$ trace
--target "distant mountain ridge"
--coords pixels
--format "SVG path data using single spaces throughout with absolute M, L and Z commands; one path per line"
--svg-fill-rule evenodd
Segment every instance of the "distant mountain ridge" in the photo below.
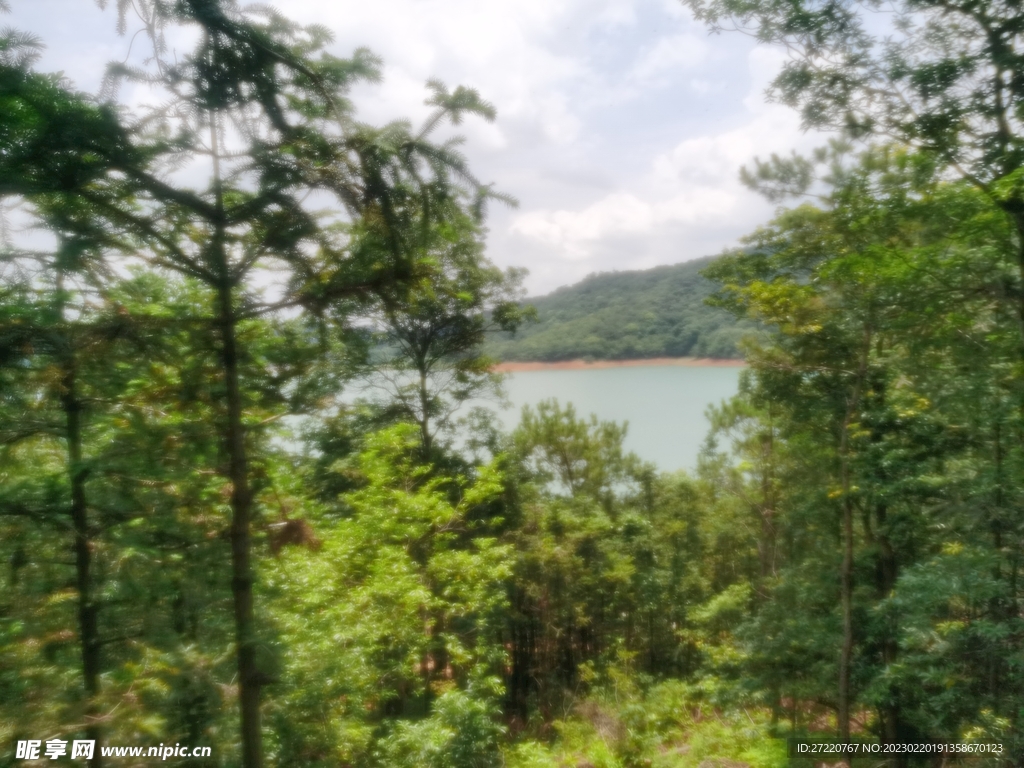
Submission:
M 539 322 L 523 326 L 515 337 L 494 338 L 488 343 L 487 354 L 501 361 L 551 362 L 575 359 L 616 360 L 664 357 L 702 357 L 727 359 L 741 357 L 736 345 L 739 338 L 753 328 L 752 324 L 737 320 L 724 310 L 706 305 L 704 301 L 715 289 L 715 285 L 699 273 L 715 259 L 710 257 L 668 266 L 661 266 L 646 270 L 592 274 L 577 284 L 557 289 L 548 295 L 526 300 L 537 309 Z

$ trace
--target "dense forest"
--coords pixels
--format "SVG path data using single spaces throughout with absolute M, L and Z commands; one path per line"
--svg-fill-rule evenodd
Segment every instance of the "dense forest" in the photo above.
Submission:
M 682 357 L 739 358 L 738 341 L 754 327 L 705 302 L 714 290 L 714 284 L 700 273 L 712 260 L 701 259 L 684 263 L 645 270 L 594 274 L 574 285 L 561 288 L 546 296 L 527 299 L 536 312 L 536 322 L 523 325 L 513 337 L 492 339 L 485 348 L 489 355 L 501 361 L 558 361 L 576 359 L 618 360 L 663 357 Z
M 110 22 L 152 49 L 142 69 L 113 64 L 101 101 L 36 68 L 40 40 L 12 29 L 0 34 L 0 194 L 4 199 L 0 288 L 0 764 L 150 765 L 112 750 L 143 746 L 209 747 L 203 758 L 163 753 L 164 765 L 458 768 L 770 768 L 787 764 L 787 736 L 926 748 L 925 756 L 889 751 L 862 763 L 957 765 L 971 749 L 970 765 L 1024 765 L 1024 132 L 1018 7 L 950 1 L 896 3 L 899 37 L 873 38 L 871 5 L 688 0 L 695 15 L 715 29 L 742 27 L 791 51 L 772 94 L 802 112 L 807 125 L 846 133 L 812 155 L 756 161 L 743 178 L 781 207 L 734 252 L 703 266 L 716 308 L 761 329 L 741 345 L 748 362 L 737 397 L 710 412 L 712 427 L 695 470 L 667 475 L 622 449 L 625 429 L 551 400 L 526 409 L 510 433 L 464 403 L 501 385 L 484 350 L 487 337 L 523 328 L 522 271 L 498 269 L 485 255 L 485 204 L 510 202 L 476 179 L 443 126 L 495 115 L 475 90 L 428 82 L 429 119 L 378 126 L 360 121 L 352 85 L 379 80 L 382 63 L 364 49 L 345 60 L 328 54 L 329 30 L 298 26 L 264 5 L 245 9 L 228 0 L 138 0 L 113 4 Z M 132 83 L 160 94 L 151 108 L 117 100 Z M 389 397 L 355 402 L 345 392 L 371 377 Z M 167 38 L 194 40 L 194 50 L 168 54 Z M 624 276 L 590 280 L 595 290 Z

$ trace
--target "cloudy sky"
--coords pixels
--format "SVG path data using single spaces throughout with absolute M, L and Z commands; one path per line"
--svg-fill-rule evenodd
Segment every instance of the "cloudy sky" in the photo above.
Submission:
M 498 264 L 527 266 L 531 294 L 541 294 L 597 271 L 639 269 L 718 253 L 772 214 L 772 207 L 738 184 L 738 169 L 758 156 L 815 146 L 822 138 L 801 133 L 796 116 L 783 106 L 765 104 L 764 89 L 782 62 L 782 53 L 758 46 L 741 34 L 710 36 L 676 0 L 289 0 L 275 5 L 298 21 L 322 23 L 335 32 L 334 52 L 342 55 L 364 45 L 385 59 L 385 82 L 358 88 L 354 99 L 362 119 L 373 122 L 426 116 L 424 81 L 432 77 L 477 88 L 499 110 L 496 122 L 469 121 L 460 131 L 467 137 L 466 152 L 478 177 L 521 201 L 515 211 L 493 206 L 489 221 L 489 253 Z M 3 22 L 39 35 L 48 44 L 39 69 L 64 71 L 81 90 L 96 90 L 107 60 L 126 58 L 129 39 L 115 35 L 113 11 L 101 12 L 91 0 L 11 0 L 14 13 Z

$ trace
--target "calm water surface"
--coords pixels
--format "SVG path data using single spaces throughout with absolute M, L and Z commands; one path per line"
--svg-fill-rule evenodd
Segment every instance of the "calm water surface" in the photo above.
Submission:
M 710 426 L 704 414 L 707 406 L 731 397 L 737 390 L 741 367 L 653 366 L 583 370 L 557 370 L 522 372 L 508 375 L 506 389 L 514 407 L 499 413 L 507 427 L 515 427 L 522 405 L 533 405 L 544 399 L 557 398 L 561 403 L 572 402 L 579 416 L 595 413 L 600 419 L 629 423 L 626 447 L 665 471 L 694 468 L 699 449 Z

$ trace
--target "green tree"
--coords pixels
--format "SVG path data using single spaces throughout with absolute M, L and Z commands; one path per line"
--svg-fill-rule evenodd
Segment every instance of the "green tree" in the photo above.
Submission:
M 762 42 L 784 46 L 790 57 L 770 88 L 769 95 L 799 109 L 805 126 L 840 131 L 855 137 L 874 136 L 920 148 L 978 188 L 1002 209 L 1013 224 L 1018 278 L 1011 300 L 1024 323 L 1024 134 L 1019 117 L 1024 107 L 1024 60 L 1016 41 L 1024 26 L 1020 9 L 1012 3 L 979 3 L 972 0 L 907 0 L 891 5 L 880 3 L 812 2 L 781 0 L 682 0 L 712 30 L 737 29 L 753 34 Z M 789 183 L 807 182 L 811 178 L 799 164 L 790 167 Z
M 258 634 L 254 613 L 251 538 L 254 502 L 240 368 L 247 351 L 238 344 L 238 327 L 246 318 L 287 306 L 305 306 L 322 313 L 331 303 L 361 295 L 377 285 L 406 277 L 414 271 L 403 242 L 401 225 L 409 205 L 455 183 L 454 175 L 467 176 L 462 159 L 449 148 L 431 145 L 400 122 L 378 131 L 355 123 L 345 94 L 355 80 L 377 78 L 377 60 L 363 50 L 347 61 L 323 53 L 330 35 L 321 27 L 300 28 L 267 8 L 242 9 L 232 2 L 187 1 L 172 6 L 161 2 L 118 3 L 119 27 L 124 32 L 130 8 L 142 21 L 154 49 L 150 71 L 113 66 L 110 81 L 137 80 L 166 91 L 168 102 L 136 119 L 135 138 L 145 149 L 150 166 L 127 171 L 142 201 L 142 211 L 129 222 L 155 263 L 197 280 L 209 288 L 215 311 L 211 321 L 220 335 L 220 361 L 225 390 L 222 426 L 232 498 L 231 553 L 244 765 L 261 765 L 260 690 L 269 679 L 257 662 Z M 385 262 L 357 263 L 343 240 L 302 205 L 301 197 L 312 190 L 328 191 L 348 214 L 381 222 L 389 247 Z M 476 95 L 463 89 L 450 93 L 434 85 L 435 121 L 480 109 Z M 167 28 L 176 24 L 198 28 L 199 40 L 193 53 L 169 60 L 164 42 Z M 264 302 L 254 276 L 257 270 L 284 274 L 285 296 Z M 174 182 L 171 172 L 194 163 L 208 172 L 206 189 L 193 190 Z
M 504 513 L 511 525 L 507 535 L 517 552 L 508 629 L 512 660 L 507 686 L 510 711 L 526 720 L 535 706 L 545 715 L 571 705 L 581 687 L 593 683 L 596 675 L 619 663 L 629 669 L 634 659 L 652 676 L 680 667 L 678 636 L 681 603 L 665 611 L 665 596 L 688 597 L 690 575 L 682 560 L 689 551 L 688 516 L 694 509 L 683 488 L 657 484 L 653 469 L 623 447 L 625 426 L 577 416 L 574 407 L 552 400 L 524 409 L 521 424 L 513 434 L 511 457 L 515 471 L 509 509 Z
M 399 417 L 417 422 L 425 457 L 433 456 L 437 433 L 452 429 L 452 419 L 459 406 L 470 399 L 499 389 L 500 377 L 489 370 L 493 362 L 482 351 L 488 333 L 514 332 L 531 313 L 521 308 L 523 269 L 501 270 L 486 260 L 479 223 L 468 213 L 456 212 L 445 217 L 449 220 L 422 231 L 419 247 L 423 274 L 408 285 L 399 285 L 380 291 L 367 316 L 375 330 L 371 374 L 393 399 L 393 407 Z M 356 238 L 356 249 L 375 247 L 373 243 Z M 458 200 L 446 203 L 460 208 Z
M 524 407 L 520 424 L 514 436 L 517 451 L 541 483 L 555 483 L 572 497 L 584 495 L 598 501 L 603 501 L 610 510 L 621 485 L 636 485 L 638 474 L 645 469 L 636 454 L 624 452 L 623 445 L 628 425 L 601 421 L 592 413 L 589 419 L 578 418 L 573 404 L 561 405 L 554 399 L 540 402 L 535 408 Z
M 98 710 L 102 666 L 99 606 L 94 571 L 95 536 L 102 527 L 89 518 L 94 510 L 86 489 L 98 457 L 87 456 L 89 411 L 108 409 L 123 381 L 105 381 L 100 371 L 124 354 L 124 341 L 118 339 L 127 325 L 107 299 L 106 289 L 112 280 L 104 259 L 109 250 L 125 246 L 96 213 L 100 204 L 113 211 L 122 211 L 126 196 L 123 185 L 109 183 L 109 163 L 96 155 L 95 150 L 123 158 L 128 152 L 112 115 L 86 102 L 56 78 L 38 75 L 30 69 L 41 43 L 9 29 L 0 36 L 0 96 L 6 111 L 0 134 L 4 182 L 0 194 L 25 210 L 58 241 L 53 252 L 23 250 L 10 240 L 5 220 L 2 265 L 3 274 L 0 365 L 6 370 L 5 399 L 9 399 L 9 423 L 2 440 L 7 450 L 19 451 L 18 444 L 28 441 L 46 455 L 46 440 L 57 438 L 64 443 L 67 504 L 73 533 L 82 681 L 86 700 L 83 712 L 88 736 L 102 744 Z M 10 498 L 15 514 L 27 514 L 39 504 Z M 102 764 L 98 750 L 91 764 Z M 91 197 L 94 204 L 83 204 L 82 197 Z
M 890 741 L 929 734 L 941 739 L 942 729 L 900 674 L 905 656 L 922 659 L 893 605 L 927 553 L 937 557 L 961 536 L 992 554 L 1003 550 L 1007 527 L 977 514 L 968 524 L 945 499 L 948 494 L 991 500 L 988 483 L 963 482 L 955 469 L 970 466 L 979 479 L 1017 454 L 1018 447 L 992 443 L 994 424 L 1006 418 L 986 380 L 1014 387 L 1006 366 L 1015 356 L 1015 321 L 1002 299 L 1016 266 L 1005 257 L 1013 231 L 994 203 L 968 185 L 940 182 L 928 157 L 885 148 L 869 151 L 852 164 L 834 157 L 833 187 L 820 206 L 805 205 L 784 212 L 750 238 L 747 250 L 717 264 L 714 275 L 725 282 L 720 301 L 778 331 L 772 340 L 750 350 L 755 382 L 750 405 L 778 409 L 772 419 L 789 465 L 780 482 L 785 491 L 779 517 L 783 565 L 747 637 L 753 661 L 764 670 L 786 669 L 787 643 L 807 629 L 790 622 L 794 611 L 816 623 L 818 638 L 831 636 L 838 650 L 836 705 L 841 736 L 849 736 L 844 721 L 859 704 L 876 706 L 879 735 Z M 972 695 L 972 712 L 947 710 L 945 727 L 963 731 L 965 722 L 981 723 L 987 706 L 1006 713 L 992 688 Z M 998 624 L 1013 635 L 1016 624 L 993 597 L 979 625 Z M 840 615 L 835 617 L 823 592 L 830 568 L 839 572 Z M 747 465 L 749 494 L 764 482 L 756 464 Z M 804 653 L 829 665 L 827 645 Z M 782 676 L 768 687 L 793 685 Z M 938 600 L 960 600 L 955 589 Z M 1004 652 L 989 646 L 991 662 Z M 987 345 L 975 334 L 985 326 Z M 1017 589 L 1006 581 L 1004 596 Z M 936 529 L 924 521 L 945 521 Z M 941 623 L 941 610 L 930 621 Z
M 471 477 L 445 477 L 422 460 L 417 426 L 401 423 L 369 436 L 353 470 L 360 476 L 360 487 L 326 504 L 318 511 L 323 547 L 314 558 L 299 549 L 272 564 L 267 583 L 290 655 L 286 663 L 284 689 L 270 710 L 277 725 L 276 759 L 285 763 L 335 765 L 339 762 L 373 765 L 492 765 L 496 756 L 498 680 L 505 654 L 498 641 L 505 604 L 505 581 L 510 575 L 510 548 L 498 542 L 495 520 L 485 513 L 502 494 L 503 479 L 497 464 L 477 468 Z
M 99 400 L 104 387 L 93 362 L 103 367 L 115 359 L 109 343 L 118 326 L 108 313 L 96 310 L 74 292 L 75 273 L 66 248 L 60 255 L 40 258 L 35 285 L 8 281 L 0 297 L 0 365 L 3 369 L 4 423 L 0 441 L 5 452 L 49 457 L 35 478 L 16 471 L 8 479 L 11 493 L 3 501 L 7 516 L 39 516 L 47 527 L 61 520 L 60 506 L 69 518 L 73 542 L 81 680 L 86 702 L 83 710 L 88 736 L 102 743 L 96 707 L 100 690 L 100 636 L 93 561 L 97 523 L 91 519 L 86 487 L 94 458 L 85 454 L 86 436 L 83 421 L 86 399 Z M 52 473 L 54 461 L 51 440 L 64 445 L 63 472 Z M 9 273 L 29 265 L 5 252 L 3 258 L 4 271 Z M 22 541 L 15 551 L 19 570 L 31 561 Z M 49 504 L 38 497 L 48 483 L 61 499 Z

